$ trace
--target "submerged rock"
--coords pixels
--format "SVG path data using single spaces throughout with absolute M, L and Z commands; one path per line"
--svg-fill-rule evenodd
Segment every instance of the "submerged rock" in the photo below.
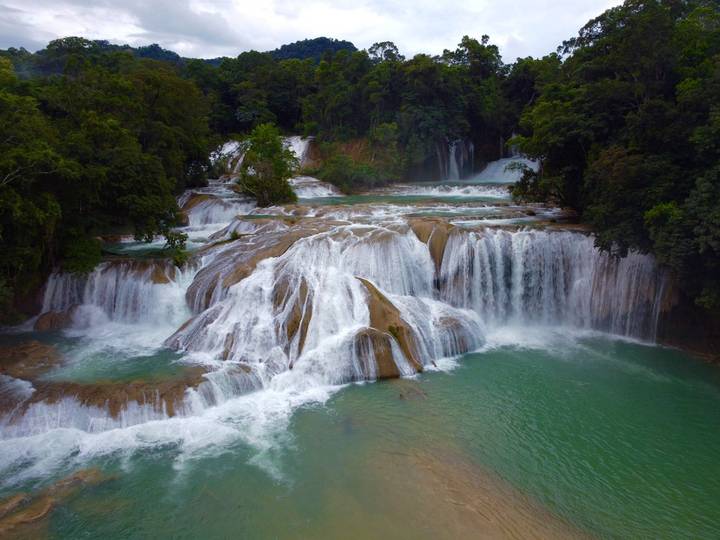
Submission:
M 25 493 L 20 493 L 0 501 L 0 535 L 20 532 L 25 528 L 39 523 L 45 520 L 56 507 L 81 489 L 98 484 L 109 479 L 97 469 L 85 469 L 77 472 L 56 482 L 52 485 L 33 496 Z
M 62 357 L 55 347 L 34 340 L 9 347 L 0 347 L 0 374 L 19 379 L 31 381 L 55 367 L 62 361 Z

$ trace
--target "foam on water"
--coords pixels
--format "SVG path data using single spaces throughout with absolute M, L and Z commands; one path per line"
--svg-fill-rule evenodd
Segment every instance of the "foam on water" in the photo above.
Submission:
M 466 181 L 473 183 L 487 183 L 510 184 L 518 182 L 522 176 L 522 170 L 518 169 L 508 168 L 515 164 L 527 167 L 536 172 L 539 168 L 539 162 L 527 158 L 519 157 L 510 157 L 490 162 L 481 172 Z
M 404 196 L 429 197 L 474 198 L 507 199 L 511 198 L 509 192 L 505 186 L 480 185 L 420 184 L 411 184 L 407 185 L 395 185 L 383 192 L 390 194 L 394 194 Z
M 299 176 L 290 179 L 289 182 L 298 197 L 302 199 L 309 199 L 333 197 L 342 197 L 343 195 L 336 187 L 330 184 L 309 176 Z

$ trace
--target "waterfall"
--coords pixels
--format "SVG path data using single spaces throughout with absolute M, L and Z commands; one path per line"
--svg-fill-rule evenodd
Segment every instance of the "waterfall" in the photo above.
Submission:
M 522 177 L 522 169 L 509 168 L 510 165 L 516 164 L 525 166 L 536 172 L 539 170 L 539 162 L 519 155 L 490 162 L 489 162 L 482 171 L 470 179 L 469 181 L 473 183 L 483 183 L 510 184 L 518 182 Z
M 365 332 L 371 327 L 371 300 L 365 286 L 358 278 L 370 280 L 379 289 L 400 323 L 409 325 L 421 364 L 456 353 L 462 341 L 468 351 L 482 339 L 479 322 L 472 313 L 441 305 L 433 299 L 434 264 L 427 248 L 408 228 L 369 227 L 350 225 L 297 240 L 281 257 L 262 260 L 248 277 L 231 286 L 222 300 L 214 303 L 168 341 L 168 345 L 187 351 L 197 351 L 279 373 L 291 368 L 305 371 L 310 377 L 331 385 L 366 378 L 377 366 L 368 369 L 357 367 L 373 362 L 367 358 L 360 362 L 356 354 L 363 346 L 356 343 L 369 335 Z M 415 309 L 424 314 L 420 324 L 415 325 Z M 390 346 L 399 351 L 397 342 L 388 335 Z M 402 355 L 392 354 L 396 363 L 405 361 Z
M 450 304 L 475 310 L 487 324 L 496 326 L 509 323 L 524 324 L 564 325 L 599 330 L 630 337 L 654 340 L 665 288 L 666 274 L 658 270 L 652 257 L 635 253 L 619 259 L 598 250 L 592 237 L 579 233 L 530 230 L 513 232 L 501 230 L 487 229 L 483 231 L 450 235 L 440 271 L 440 297 Z
M 298 176 L 288 180 L 291 186 L 299 198 L 316 198 L 339 197 L 344 195 L 333 185 L 309 176 Z
M 460 172 L 462 169 L 462 153 L 459 147 L 462 141 L 454 141 L 449 144 L 448 159 L 449 169 L 447 175 L 447 180 L 460 180 Z
M 89 274 L 73 274 L 58 272 L 51 274 L 44 291 L 42 312 L 68 312 L 75 308 L 74 323 L 89 326 L 109 320 L 127 323 L 166 324 L 170 321 L 181 323 L 188 314 L 184 300 L 183 275 L 167 260 L 117 260 L 103 263 Z
M 474 146 L 472 142 L 464 139 L 458 139 L 449 142 L 447 145 L 447 150 L 442 153 L 438 147 L 438 158 L 441 170 L 443 180 L 457 181 L 472 173 L 472 169 L 474 162 Z
M 189 227 L 201 227 L 216 224 L 226 224 L 232 221 L 236 216 L 250 213 L 256 206 L 255 202 L 248 198 L 239 196 L 226 185 L 213 185 L 183 196 L 179 201 L 179 206 L 187 215 Z
M 235 220 L 217 235 L 224 239 L 235 229 L 244 235 L 204 249 L 194 260 L 195 266 L 181 272 L 165 261 L 107 261 L 85 277 L 54 272 L 45 289 L 43 312 L 73 311 L 73 335 L 96 336 L 102 342 L 114 335 L 116 349 L 131 348 L 144 328 L 155 328 L 151 342 L 182 352 L 188 365 L 201 371 L 165 382 L 136 382 L 130 392 L 109 382 L 39 385 L 35 391 L 10 376 L 0 379 L 0 392 L 18 396 L 26 405 L 0 420 L 3 436 L 18 436 L 44 432 L 51 426 L 98 432 L 175 417 L 198 417 L 247 393 L 260 390 L 296 395 L 350 382 L 408 375 L 433 366 L 437 361 L 483 347 L 488 333 L 506 326 L 544 326 L 594 330 L 653 341 L 668 279 L 649 256 L 633 253 L 619 260 L 596 249 L 592 236 L 568 231 L 469 229 L 444 224 L 446 236 L 436 233 L 437 222 L 424 222 L 426 234 L 400 219 L 357 225 L 319 220 L 291 226 L 281 220 Z M 99 330 L 108 324 L 122 324 L 126 333 L 114 334 Z
M 292 136 L 283 138 L 283 142 L 287 148 L 291 149 L 298 160 L 300 168 L 306 166 L 308 162 L 308 157 L 310 142 L 313 139 L 299 136 Z

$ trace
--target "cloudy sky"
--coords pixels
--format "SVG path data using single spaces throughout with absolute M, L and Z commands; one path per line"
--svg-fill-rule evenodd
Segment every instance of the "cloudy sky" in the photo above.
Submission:
M 298 2 L 286 0 L 0 0 L 0 48 L 23 46 L 30 50 L 41 48 L 52 39 L 72 35 L 134 45 L 156 43 L 189 57 L 234 56 L 245 50 L 271 50 L 282 44 L 305 38 L 325 36 L 349 40 L 362 49 L 378 41 L 393 40 L 407 57 L 419 52 L 436 54 L 447 48 L 453 48 L 464 34 L 477 37 L 488 33 L 492 42 L 499 45 L 505 61 L 509 62 L 520 56 L 538 56 L 554 50 L 565 39 L 574 35 L 585 22 L 620 1 L 597 0 L 471 0 L 448 2 L 433 0 L 305 0 Z

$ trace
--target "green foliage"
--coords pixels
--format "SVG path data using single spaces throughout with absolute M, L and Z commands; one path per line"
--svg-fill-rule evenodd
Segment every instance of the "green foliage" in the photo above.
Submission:
M 165 249 L 177 267 L 182 267 L 187 262 L 189 255 L 186 249 L 187 234 L 178 231 L 170 230 L 165 233 L 166 242 Z
M 307 39 L 284 45 L 269 53 L 277 60 L 299 59 L 300 60 L 311 59 L 317 62 L 324 56 L 333 54 L 343 50 L 351 52 L 357 51 L 355 47 L 351 42 L 323 37 Z
M 259 206 L 270 206 L 276 204 L 296 201 L 297 198 L 288 181 L 298 167 L 297 159 L 292 151 L 284 145 L 278 129 L 271 124 L 260 124 L 252 131 L 247 142 L 248 146 L 241 167 L 239 185 L 243 193 L 255 198 Z
M 364 189 L 384 184 L 381 174 L 376 168 L 367 163 L 357 161 L 347 154 L 336 154 L 324 161 L 323 167 L 317 174 L 320 179 L 332 183 L 346 193 L 352 193 Z
M 98 239 L 87 237 L 76 231 L 72 231 L 66 235 L 63 243 L 62 252 L 62 268 L 64 272 L 79 273 L 86 273 L 90 272 L 100 263 L 102 256 L 101 247 L 101 243 Z
M 335 185 L 343 192 L 350 193 L 366 190 L 400 180 L 405 166 L 403 155 L 399 150 L 399 129 L 396 123 L 384 123 L 373 127 L 367 138 L 341 143 L 324 143 L 319 147 L 322 158 L 322 166 L 316 171 L 310 171 L 319 178 Z
M 186 187 L 204 182 L 209 142 L 206 98 L 193 82 L 182 78 L 173 65 L 137 58 L 162 52 L 156 47 L 135 56 L 103 42 L 93 42 L 79 38 L 67 38 L 49 43 L 47 48 L 33 55 L 18 50 L 0 56 L 0 247 L 3 253 L 0 269 L 3 290 L 17 298 L 42 282 L 42 275 L 57 265 L 70 272 L 89 272 L 100 260 L 100 246 L 95 237 L 108 231 L 131 229 L 137 238 L 150 240 L 157 234 L 166 234 L 176 222 L 178 211 L 174 195 Z M 23 65 L 26 72 L 37 76 L 30 81 L 20 80 L 15 74 L 10 61 Z

